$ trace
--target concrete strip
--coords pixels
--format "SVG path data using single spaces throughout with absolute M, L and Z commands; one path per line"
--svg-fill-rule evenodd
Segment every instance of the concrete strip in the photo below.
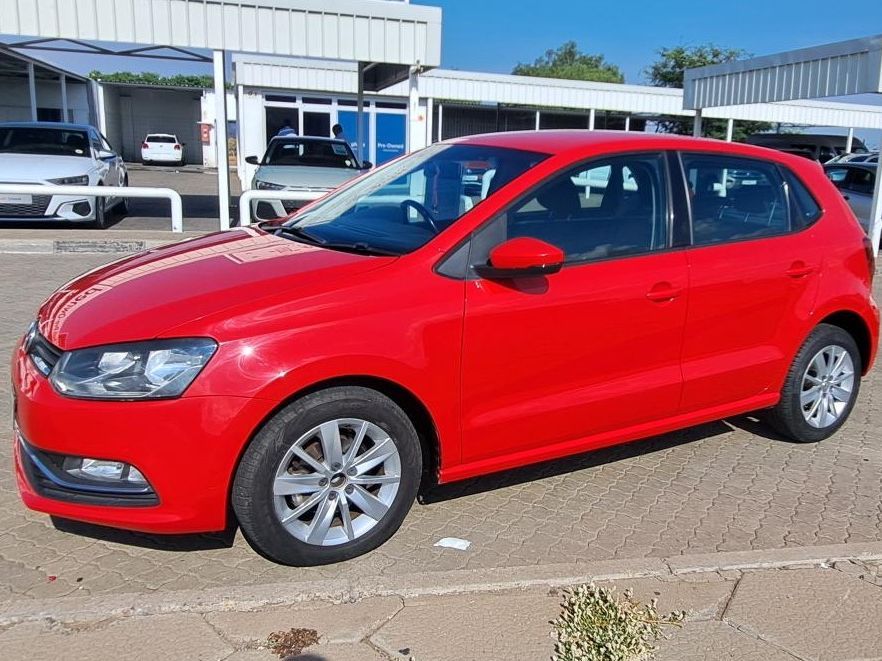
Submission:
M 797 547 L 764 551 L 745 551 L 687 555 L 670 557 L 665 560 L 673 574 L 710 571 L 771 569 L 798 565 L 815 566 L 823 564 L 831 565 L 837 561 L 854 560 L 874 560 L 882 557 L 882 542 L 868 542 L 820 546 Z
M 486 593 L 537 587 L 562 587 L 586 582 L 672 576 L 687 573 L 761 569 L 831 564 L 835 561 L 852 559 L 869 560 L 882 559 L 882 542 L 774 550 L 677 556 L 665 559 L 652 558 L 602 561 L 590 563 L 559 564 L 423 573 L 399 576 L 376 576 L 350 580 L 344 579 L 239 586 L 142 594 L 142 593 L 9 601 L 0 605 L 0 626 L 50 618 L 59 622 L 83 622 L 130 615 L 150 615 L 179 612 L 198 612 L 245 611 L 315 601 L 342 603 L 373 597 L 396 596 L 405 598 L 468 593 Z

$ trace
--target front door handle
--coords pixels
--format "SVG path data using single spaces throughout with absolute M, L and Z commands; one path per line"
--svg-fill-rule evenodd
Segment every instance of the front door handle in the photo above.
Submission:
M 654 302 L 665 302 L 673 300 L 679 297 L 683 293 L 683 288 L 675 286 L 667 282 L 655 284 L 646 295 L 647 299 Z
M 815 268 L 801 261 L 797 261 L 792 264 L 786 273 L 789 277 L 796 279 L 805 277 L 814 272 Z

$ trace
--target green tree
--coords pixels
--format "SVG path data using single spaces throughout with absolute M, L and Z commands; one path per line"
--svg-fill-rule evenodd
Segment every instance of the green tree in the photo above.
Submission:
M 645 71 L 651 85 L 665 87 L 682 88 L 684 83 L 684 73 L 686 69 L 733 61 L 750 55 L 745 50 L 723 48 L 714 44 L 705 44 L 696 46 L 677 46 L 670 48 L 663 48 L 658 51 L 658 59 Z M 733 138 L 737 141 L 744 141 L 748 135 L 771 130 L 772 125 L 766 122 L 736 121 L 734 125 Z M 680 134 L 691 134 L 693 123 L 691 118 L 671 118 L 658 123 L 659 129 L 664 132 Z M 706 137 L 724 139 L 726 135 L 726 120 L 705 118 L 703 122 L 703 132 Z
M 169 86 L 199 88 L 209 89 L 213 87 L 213 78 L 209 75 L 191 75 L 179 74 L 171 76 L 164 76 L 151 72 L 144 72 L 134 73 L 125 71 L 121 72 L 105 73 L 95 70 L 89 73 L 89 78 L 99 81 L 156 86 Z
M 614 83 L 624 83 L 624 77 L 618 66 L 607 62 L 603 55 L 588 54 L 581 52 L 575 41 L 569 41 L 554 50 L 548 49 L 544 55 L 538 58 L 531 64 L 519 63 L 513 70 L 512 74 L 519 75 Z

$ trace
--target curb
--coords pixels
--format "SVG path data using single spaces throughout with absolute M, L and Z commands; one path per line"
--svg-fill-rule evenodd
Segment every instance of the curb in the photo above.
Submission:
M 55 239 L 15 240 L 6 240 L 0 239 L 0 254 L 46 255 L 57 254 L 126 254 L 135 253 L 169 244 L 189 238 L 185 233 L 167 239 L 138 240 L 116 239 L 74 240 Z
M 437 572 L 402 575 L 251 585 L 145 594 L 139 593 L 17 601 L 0 604 L 0 627 L 32 621 L 47 620 L 63 623 L 93 621 L 117 617 L 179 613 L 204 613 L 222 611 L 250 611 L 272 606 L 283 606 L 315 601 L 338 603 L 352 602 L 371 597 L 394 596 L 408 598 L 470 593 L 482 593 L 542 587 L 558 588 L 594 581 L 606 581 L 653 577 L 671 578 L 691 574 L 735 570 L 744 571 L 831 565 L 836 562 L 851 560 L 882 560 L 882 542 L 875 542 L 753 551 L 729 552 L 650 558 Z

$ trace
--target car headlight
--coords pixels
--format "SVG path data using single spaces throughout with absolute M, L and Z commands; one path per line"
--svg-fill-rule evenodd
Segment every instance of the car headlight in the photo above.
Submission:
M 150 341 L 104 346 L 71 351 L 63 354 L 50 376 L 50 381 L 61 394 L 73 397 L 97 399 L 141 399 L 178 397 L 189 386 L 217 349 L 217 343 L 207 337 Z
M 264 181 L 257 180 L 256 184 L 256 188 L 260 190 L 283 190 L 286 186 Z
M 82 176 L 62 177 L 63 178 L 49 179 L 48 181 L 53 184 L 60 185 L 81 185 L 85 186 L 89 184 L 89 175 L 80 175 Z

